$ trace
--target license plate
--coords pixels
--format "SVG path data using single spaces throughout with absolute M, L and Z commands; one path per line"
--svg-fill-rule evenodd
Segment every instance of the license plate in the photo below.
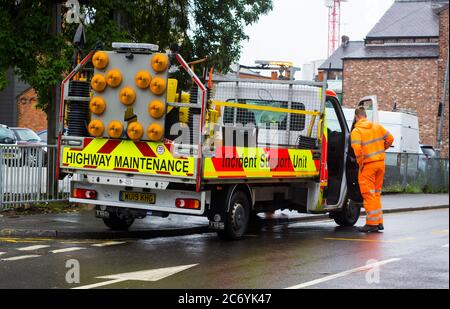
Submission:
M 121 191 L 120 194 L 120 198 L 119 196 L 120 201 L 129 202 L 134 202 L 150 204 L 155 204 L 156 200 L 156 195 L 152 193 L 132 192 L 125 191 Z

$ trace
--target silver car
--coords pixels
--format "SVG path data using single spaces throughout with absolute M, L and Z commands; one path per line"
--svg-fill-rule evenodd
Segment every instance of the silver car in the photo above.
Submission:
M 27 146 L 25 147 L 20 147 L 21 157 L 21 165 L 36 166 L 45 166 L 47 161 L 47 152 L 46 143 L 42 141 L 40 137 L 32 130 L 28 128 L 24 128 L 12 127 L 11 130 L 14 134 L 16 138 L 18 146 Z

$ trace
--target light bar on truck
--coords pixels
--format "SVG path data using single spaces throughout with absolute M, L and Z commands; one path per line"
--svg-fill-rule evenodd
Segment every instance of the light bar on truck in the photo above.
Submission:
M 293 63 L 292 62 L 282 61 L 272 61 L 259 60 L 255 61 L 255 64 L 265 66 L 273 65 L 274 66 L 292 67 L 293 67 Z
M 112 47 L 113 49 L 126 50 L 147 50 L 151 51 L 156 52 L 159 50 L 159 46 L 154 44 L 144 43 L 126 43 L 118 42 L 114 42 L 112 43 Z

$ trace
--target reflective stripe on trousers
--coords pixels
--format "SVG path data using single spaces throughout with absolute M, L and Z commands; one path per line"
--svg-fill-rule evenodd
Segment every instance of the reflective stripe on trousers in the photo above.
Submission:
M 385 168 L 385 164 L 383 160 L 364 164 L 364 165 L 359 175 L 359 182 L 361 190 L 362 195 L 364 199 L 364 207 L 367 213 L 366 222 L 367 225 L 376 225 L 383 224 L 383 215 L 381 201 L 381 189 L 383 184 Z

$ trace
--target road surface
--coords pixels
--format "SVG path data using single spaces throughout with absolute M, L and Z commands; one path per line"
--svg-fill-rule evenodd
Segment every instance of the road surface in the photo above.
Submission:
M 445 209 L 385 215 L 386 229 L 384 233 L 366 235 L 357 233 L 351 228 L 339 228 L 331 221 L 307 222 L 264 226 L 260 229 L 249 233 L 241 242 L 222 242 L 212 233 L 169 238 L 143 239 L 127 239 L 110 241 L 100 240 L 72 240 L 29 238 L 31 239 L 0 237 L 0 288 L 92 288 L 205 289 L 232 289 L 337 288 L 341 289 L 382 288 L 449 288 L 449 210 Z M 77 262 L 80 268 L 80 283 L 69 284 L 66 279 L 76 280 Z M 359 225 L 365 223 L 361 218 Z

